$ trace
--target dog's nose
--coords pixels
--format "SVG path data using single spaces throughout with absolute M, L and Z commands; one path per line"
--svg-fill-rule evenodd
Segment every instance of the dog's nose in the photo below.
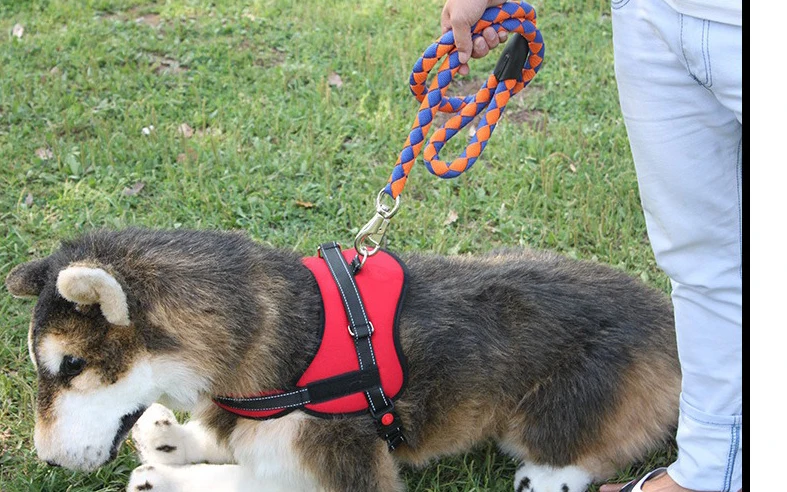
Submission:
M 53 461 L 47 460 L 46 463 L 51 466 L 55 467 L 59 467 L 62 466 L 58 464 Z

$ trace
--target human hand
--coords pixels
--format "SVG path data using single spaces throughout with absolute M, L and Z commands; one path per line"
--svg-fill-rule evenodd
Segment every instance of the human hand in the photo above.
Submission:
M 467 63 L 470 58 L 481 58 L 500 43 L 506 41 L 508 33 L 504 32 L 497 33 L 492 27 L 488 27 L 482 31 L 482 35 L 473 40 L 470 29 L 481 17 L 486 8 L 499 5 L 507 0 L 447 0 L 443 9 L 441 17 L 442 33 L 453 30 L 455 42 L 459 53 L 460 66 L 459 72 L 462 76 L 470 72 Z

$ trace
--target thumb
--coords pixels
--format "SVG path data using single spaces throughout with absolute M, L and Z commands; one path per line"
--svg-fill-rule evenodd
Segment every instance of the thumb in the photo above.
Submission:
M 446 4 L 441 13 L 441 26 L 443 34 L 450 30 L 451 30 L 451 23 L 450 16 L 449 3 Z

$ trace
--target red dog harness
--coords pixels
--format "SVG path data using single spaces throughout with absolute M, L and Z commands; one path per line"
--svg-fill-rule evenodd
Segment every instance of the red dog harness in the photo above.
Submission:
M 320 345 L 311 363 L 290 391 L 269 391 L 255 395 L 242 397 L 218 396 L 214 398 L 215 404 L 227 411 L 246 418 L 259 419 L 277 418 L 297 409 L 324 418 L 360 414 L 368 410 L 377 423 L 379 434 L 387 441 L 390 451 L 404 441 L 402 426 L 393 408 L 393 402 L 400 394 L 406 385 L 406 363 L 398 340 L 398 314 L 402 304 L 406 283 L 406 272 L 400 260 L 385 251 L 367 258 L 363 268 L 352 274 L 353 266 L 348 264 L 354 256 L 354 250 L 342 252 L 336 242 L 321 245 L 318 257 L 305 258 L 303 262 L 317 280 L 324 306 L 324 327 Z

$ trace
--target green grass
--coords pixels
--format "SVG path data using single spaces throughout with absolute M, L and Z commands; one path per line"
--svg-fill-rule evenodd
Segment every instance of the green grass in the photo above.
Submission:
M 374 197 L 387 179 L 418 107 L 407 87 L 409 72 L 418 55 L 439 33 L 440 1 L 394 2 L 389 0 L 301 2 L 287 0 L 239 2 L 108 0 L 0 0 L 0 239 L 0 277 L 16 264 L 51 252 L 59 240 L 92 228 L 132 226 L 243 229 L 264 243 L 312 254 L 320 241 L 337 240 L 349 245 L 356 231 L 371 215 Z M 574 257 L 609 263 L 666 291 L 668 280 L 656 267 L 646 235 L 632 163 L 615 91 L 609 10 L 604 0 L 553 0 L 535 3 L 547 47 L 544 67 L 531 86 L 512 101 L 481 159 L 470 172 L 456 180 L 441 181 L 416 166 L 404 194 L 402 209 L 390 228 L 388 247 L 394 250 L 465 254 L 518 245 L 555 250 Z M 35 383 L 25 344 L 31 301 L 14 300 L 4 290 L 0 296 L 0 362 L 0 488 L 4 491 L 107 491 L 121 489 L 136 461 L 128 444 L 116 461 L 91 475 L 46 467 L 35 459 L 32 442 Z M 439 461 L 424 470 L 406 470 L 410 491 L 509 491 L 515 465 L 487 446 L 467 455 Z M 621 479 L 675 458 L 673 447 L 652 455 L 647 462 L 621 472 Z M 485 77 L 496 61 L 492 58 L 472 61 L 469 83 Z M 190 139 L 177 132 L 184 122 L 196 131 Z M 455 156 L 461 145 L 451 142 L 442 154 Z M 16 23 L 25 26 L 22 38 L 11 35 Z M 341 77 L 341 88 L 328 82 L 333 72 Z

